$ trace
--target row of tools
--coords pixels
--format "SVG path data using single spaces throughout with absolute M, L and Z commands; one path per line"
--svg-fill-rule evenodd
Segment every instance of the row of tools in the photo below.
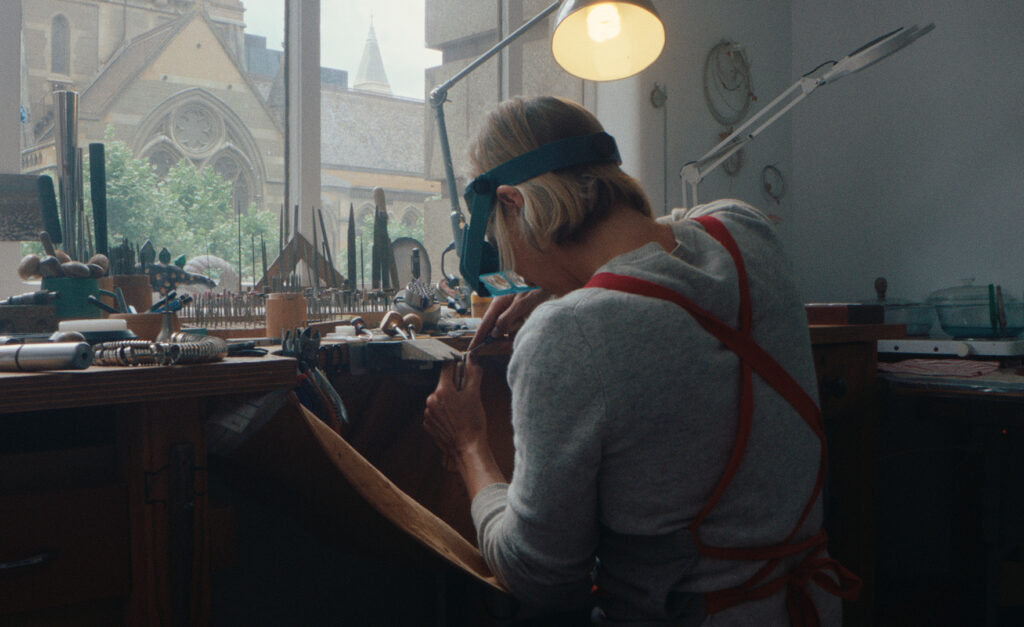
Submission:
M 206 292 L 192 296 L 176 311 L 183 324 L 198 328 L 220 328 L 257 329 L 265 326 L 267 295 L 260 293 L 222 293 Z M 337 290 L 329 288 L 320 290 L 305 289 L 307 305 L 307 322 L 322 322 L 341 319 L 344 314 L 359 313 L 384 313 L 391 308 L 395 295 L 394 291 L 375 290 L 371 291 L 351 290 Z
M 232 347 L 228 342 L 218 337 L 181 332 L 173 333 L 155 340 L 126 339 L 101 342 L 90 344 L 82 333 L 63 331 L 58 331 L 48 337 L 32 338 L 4 338 L 5 343 L 0 344 L 0 371 L 28 371 L 84 369 L 90 366 L 134 366 L 155 365 L 166 366 L 219 361 L 231 353 Z

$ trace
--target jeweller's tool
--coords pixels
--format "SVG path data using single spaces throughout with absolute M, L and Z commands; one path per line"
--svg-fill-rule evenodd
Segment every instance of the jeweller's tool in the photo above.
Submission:
M 87 297 L 87 301 L 91 304 L 104 311 L 108 313 L 122 313 L 120 310 L 107 304 L 103 302 L 94 295 L 90 293 Z
M 407 313 L 402 318 L 402 324 L 411 339 L 416 339 L 416 334 L 422 330 L 423 322 L 421 317 L 413 313 Z
M 461 390 L 465 374 L 466 363 L 470 354 L 482 347 L 492 343 L 500 338 L 490 335 L 488 335 L 477 345 L 463 352 L 455 364 L 454 380 L 457 389 Z
M 401 314 L 394 311 L 389 311 L 384 317 L 381 322 L 380 327 L 385 334 L 394 337 L 396 334 L 405 340 L 411 339 L 405 329 Z
M 63 369 L 86 369 L 93 363 L 93 348 L 86 342 L 68 342 L 52 343 L 48 342 L 10 345 L 0 347 L 0 371 L 30 371 Z

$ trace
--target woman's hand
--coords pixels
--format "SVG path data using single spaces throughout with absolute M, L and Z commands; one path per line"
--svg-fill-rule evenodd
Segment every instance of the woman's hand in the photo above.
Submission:
M 445 456 L 446 463 L 451 462 L 464 478 L 471 499 L 482 488 L 492 483 L 504 482 L 504 478 L 494 459 L 487 438 L 487 421 L 480 394 L 482 368 L 470 357 L 465 364 L 447 363 L 442 369 L 437 388 L 427 399 L 424 417 L 424 427 Z M 461 388 L 456 385 L 455 370 L 459 367 L 466 367 Z
M 523 292 L 495 297 L 490 304 L 468 348 L 472 349 L 485 341 L 487 337 L 500 338 L 514 336 L 530 314 L 537 306 L 551 298 L 550 294 L 540 289 L 535 289 L 527 292 Z
M 424 421 L 424 426 L 442 451 L 447 455 L 457 458 L 460 453 L 482 442 L 487 443 L 487 433 L 486 417 L 480 395 L 480 385 L 483 369 L 470 358 L 464 363 L 449 363 L 442 368 L 437 387 L 427 399 Z M 458 368 L 464 368 L 460 389 L 456 380 Z

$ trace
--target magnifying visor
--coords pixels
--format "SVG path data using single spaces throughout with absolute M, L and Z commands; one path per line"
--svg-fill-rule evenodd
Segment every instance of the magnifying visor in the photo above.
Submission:
M 490 243 L 485 241 L 487 223 L 496 198 L 497 188 L 501 185 L 516 185 L 548 172 L 582 164 L 610 162 L 621 165 L 621 159 L 614 139 L 608 133 L 600 132 L 593 134 L 568 138 L 549 143 L 512 159 L 477 177 L 466 187 L 464 196 L 471 215 L 470 225 L 463 228 L 460 256 L 460 271 L 465 282 L 482 296 L 493 296 L 532 290 L 513 271 L 501 271 L 498 250 Z

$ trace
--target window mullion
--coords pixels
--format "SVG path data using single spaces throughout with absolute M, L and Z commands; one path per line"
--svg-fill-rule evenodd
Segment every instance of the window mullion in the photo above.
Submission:
M 288 144 L 288 203 L 290 208 L 300 207 L 299 231 L 308 241 L 313 242 L 313 226 L 310 208 L 319 205 L 320 199 L 320 34 L 320 0 L 290 0 L 285 4 L 288 15 L 288 31 L 285 36 L 288 49 L 288 92 L 287 96 Z

